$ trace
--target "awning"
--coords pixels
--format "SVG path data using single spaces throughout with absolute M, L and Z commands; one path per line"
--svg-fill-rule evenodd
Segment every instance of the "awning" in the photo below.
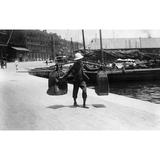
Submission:
M 11 47 L 14 49 L 20 51 L 27 51 L 28 53 L 29 49 L 21 47 Z
M 9 45 L 5 44 L 0 44 L 0 46 L 7 47 Z

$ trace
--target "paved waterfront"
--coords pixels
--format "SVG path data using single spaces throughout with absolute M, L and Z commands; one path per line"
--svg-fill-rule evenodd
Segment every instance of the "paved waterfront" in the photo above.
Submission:
M 37 77 L 30 75 L 26 72 L 21 72 L 27 70 L 27 68 L 42 66 L 45 66 L 45 64 L 41 62 L 36 63 L 34 62 L 30 62 L 26 63 L 20 63 L 20 72 L 15 72 L 15 67 L 13 63 L 8 64 L 8 68 L 5 70 L 0 70 L 0 115 L 0 129 L 27 130 L 101 130 L 105 129 L 109 130 L 130 129 L 160 129 L 160 105 L 133 99 L 120 96 L 113 94 L 109 94 L 109 96 L 97 96 L 93 89 L 88 89 L 88 97 L 87 104 L 89 107 L 89 109 L 84 109 L 80 107 L 76 108 L 72 107 L 72 85 L 69 85 L 68 91 L 68 95 L 58 96 L 50 96 L 46 94 L 48 83 L 47 79 Z M 80 90 L 78 101 L 79 104 L 82 104 L 81 92 Z

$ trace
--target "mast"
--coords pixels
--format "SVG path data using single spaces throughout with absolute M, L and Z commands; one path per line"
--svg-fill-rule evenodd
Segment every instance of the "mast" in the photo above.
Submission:
M 101 55 L 101 62 L 103 65 L 104 61 L 103 48 L 102 45 L 102 37 L 101 28 L 99 31 L 100 39 L 100 43 Z
M 83 41 L 84 53 L 86 53 L 85 43 L 84 30 L 82 28 L 82 35 Z
M 70 49 L 70 53 L 72 57 L 74 51 L 74 47 L 72 39 L 72 36 L 71 38 L 71 42 L 70 46 L 71 44 Z
M 53 61 L 54 60 L 53 56 L 54 58 L 54 44 L 53 40 L 54 42 L 53 38 L 53 34 L 51 34 L 51 53 L 50 57 Z
M 142 47 L 141 38 L 142 37 L 139 37 L 140 47 L 141 48 Z

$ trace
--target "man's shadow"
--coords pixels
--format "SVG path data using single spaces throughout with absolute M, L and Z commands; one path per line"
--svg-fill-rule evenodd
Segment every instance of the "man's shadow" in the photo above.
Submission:
M 105 108 L 107 107 L 103 104 L 92 104 L 93 107 L 98 108 Z
M 64 107 L 73 108 L 83 108 L 83 106 L 81 105 L 76 106 L 72 105 L 52 105 L 50 106 L 46 107 L 48 108 L 53 109 L 66 108 Z M 100 108 L 106 108 L 106 106 L 102 104 L 87 104 L 88 109 L 89 108 L 91 107 Z M 84 107 L 84 109 L 85 109 L 85 108 Z
M 46 107 L 48 108 L 53 109 L 66 108 L 64 107 L 73 108 L 77 108 L 75 106 L 71 105 L 52 105 L 50 106 Z

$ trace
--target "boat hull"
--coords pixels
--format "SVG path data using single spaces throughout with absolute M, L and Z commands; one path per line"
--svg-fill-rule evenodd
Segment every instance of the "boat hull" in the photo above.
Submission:
M 160 68 L 152 68 L 150 69 L 133 69 L 124 71 L 120 71 L 110 72 L 108 73 L 108 77 L 110 82 L 115 82 L 124 81 L 122 82 L 129 81 L 149 81 L 160 80 Z
M 113 71 L 108 71 L 108 75 L 109 83 L 115 82 L 119 82 L 124 81 L 122 82 L 129 81 L 147 81 L 160 80 L 160 68 L 152 68 L 148 69 L 134 69 L 122 71 L 123 70 Z M 49 73 L 52 71 L 48 69 L 37 68 L 37 69 L 30 70 L 29 73 L 36 76 L 45 78 L 49 78 Z M 85 71 L 85 72 L 89 78 L 88 82 L 86 83 L 91 84 L 95 84 L 96 82 L 97 72 L 99 71 Z M 70 81 L 72 81 L 71 78 Z

